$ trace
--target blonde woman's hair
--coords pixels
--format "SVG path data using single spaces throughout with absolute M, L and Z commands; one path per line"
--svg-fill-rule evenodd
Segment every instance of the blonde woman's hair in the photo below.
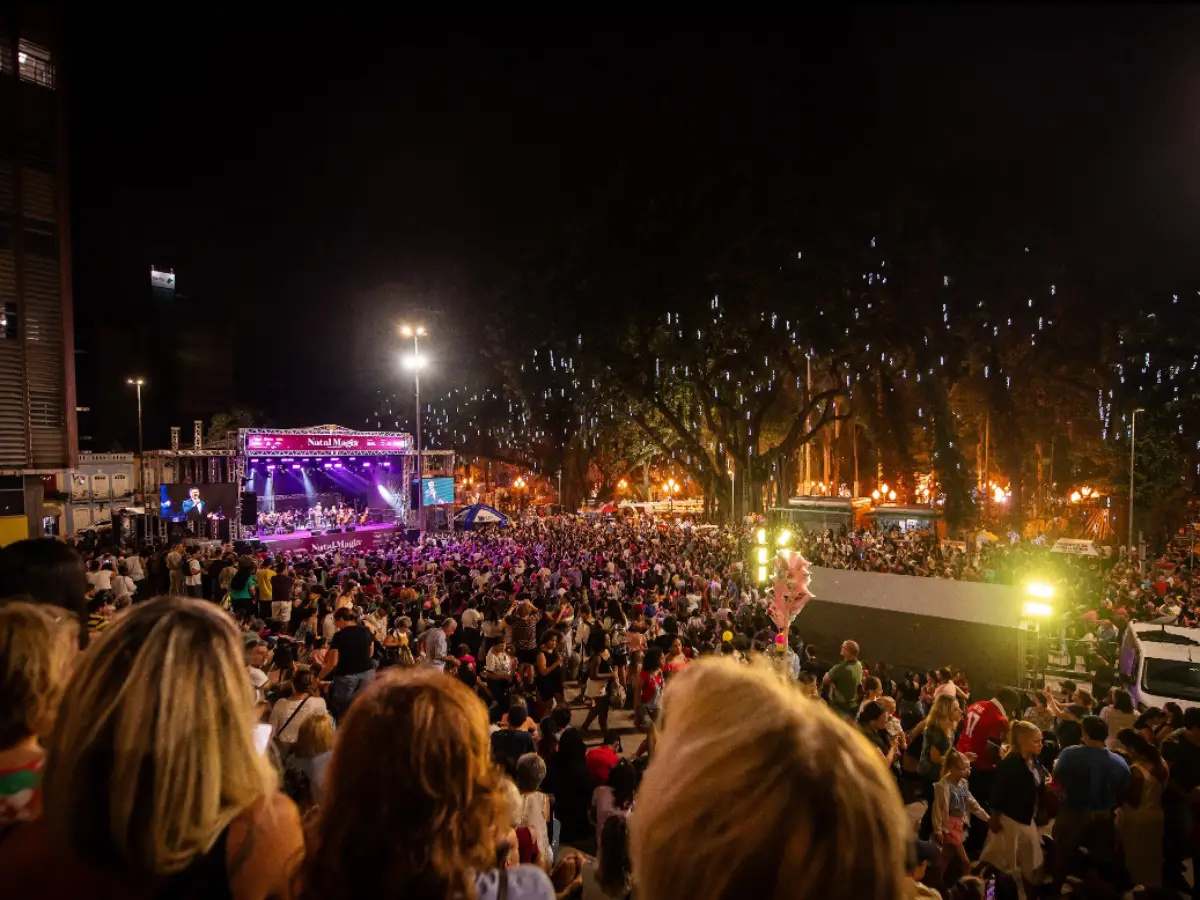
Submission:
M 32 736 L 47 737 L 53 726 L 55 716 L 76 650 L 77 624 L 64 611 L 30 602 L 13 601 L 0 604 L 0 748 L 8 748 Z
M 926 729 L 932 726 L 936 726 L 948 736 L 953 734 L 955 729 L 955 723 L 953 719 L 954 712 L 958 709 L 958 703 L 955 697 L 944 695 L 935 698 L 926 719 Z
M 315 715 L 304 720 L 299 728 L 294 750 L 296 756 L 307 758 L 311 758 L 326 752 L 332 750 L 334 742 L 334 724 L 332 718 L 327 715 Z
M 697 900 L 739 900 L 744 897 L 837 900 L 899 897 L 902 888 L 910 827 L 895 785 L 877 749 L 823 705 L 809 702 L 780 682 L 771 668 L 739 665 L 729 660 L 710 659 L 686 668 L 673 679 L 666 692 L 657 747 L 638 794 L 636 814 L 629 821 L 639 897 L 648 900 L 687 897 Z
M 181 597 L 164 597 L 134 607 L 114 622 L 83 659 L 69 682 L 50 744 L 44 783 L 45 816 L 49 825 L 83 860 L 148 876 L 174 874 L 210 850 L 232 820 L 276 789 L 276 776 L 267 759 L 256 751 L 251 730 L 252 710 L 239 635 L 229 615 L 212 603 Z
M 1011 723 L 1008 740 L 1011 749 L 1019 752 L 1019 744 L 1026 737 L 1035 734 L 1041 734 L 1041 729 L 1036 725 L 1030 722 L 1022 720 L 1018 720 Z

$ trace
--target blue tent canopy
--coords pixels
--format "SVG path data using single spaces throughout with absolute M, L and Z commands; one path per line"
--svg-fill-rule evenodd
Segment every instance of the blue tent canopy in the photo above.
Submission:
M 472 530 L 478 526 L 485 525 L 496 525 L 500 527 L 507 527 L 509 523 L 508 517 L 494 508 L 484 504 L 475 504 L 460 510 L 454 517 L 455 523 L 466 530 Z

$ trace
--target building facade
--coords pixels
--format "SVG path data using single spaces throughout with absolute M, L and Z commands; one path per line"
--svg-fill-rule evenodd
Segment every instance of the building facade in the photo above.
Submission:
M 22 504 L 19 512 L 5 504 L 9 519 L 25 517 L 30 535 L 42 533 L 44 490 L 42 476 L 72 469 L 78 447 L 75 423 L 74 354 L 66 152 L 60 58 L 61 26 L 49 5 L 16 3 L 0 6 L 0 177 L 0 476 L 22 479 Z M 0 532 L 9 537 L 19 531 L 11 520 Z

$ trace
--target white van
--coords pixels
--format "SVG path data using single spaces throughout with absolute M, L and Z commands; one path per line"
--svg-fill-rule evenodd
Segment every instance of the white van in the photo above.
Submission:
M 1121 648 L 1118 677 L 1130 694 L 1137 709 L 1160 707 L 1172 700 L 1182 708 L 1200 706 L 1200 628 L 1187 628 L 1164 624 L 1134 623 L 1127 626 Z

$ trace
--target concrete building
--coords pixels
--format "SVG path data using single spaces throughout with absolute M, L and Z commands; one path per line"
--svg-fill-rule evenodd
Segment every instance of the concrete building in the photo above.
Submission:
M 73 467 L 78 446 L 75 419 L 73 316 L 63 91 L 60 75 L 61 27 L 53 8 L 46 4 L 20 3 L 0 5 L 0 187 L 0 475 L 6 497 L 0 505 L 0 544 L 43 532 L 44 476 L 59 475 Z

